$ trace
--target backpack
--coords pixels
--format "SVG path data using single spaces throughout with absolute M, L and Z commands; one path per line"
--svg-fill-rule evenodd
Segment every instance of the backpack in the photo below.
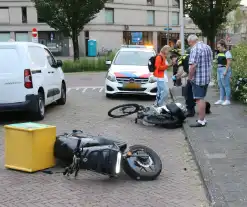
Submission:
M 156 57 L 159 55 L 155 55 L 155 56 L 150 57 L 148 64 L 148 68 L 150 72 L 154 72 L 155 70 L 155 63 Z M 161 55 L 162 61 L 163 59 Z

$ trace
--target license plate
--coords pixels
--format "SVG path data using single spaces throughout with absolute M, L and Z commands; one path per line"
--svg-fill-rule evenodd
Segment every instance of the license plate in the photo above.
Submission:
M 136 83 L 127 83 L 126 85 L 125 83 L 123 87 L 129 89 L 137 89 L 141 88 L 141 85 Z

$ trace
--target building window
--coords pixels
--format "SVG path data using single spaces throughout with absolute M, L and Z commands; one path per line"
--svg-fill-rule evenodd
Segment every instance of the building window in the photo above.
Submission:
M 172 12 L 172 25 L 179 25 L 179 12 Z
M 141 45 L 152 45 L 153 43 L 153 32 L 142 32 L 142 38 L 138 44 Z M 123 34 L 123 43 L 127 45 L 136 44 L 135 42 L 132 42 L 132 35 L 130 31 L 124 31 Z
M 106 8 L 105 11 L 105 20 L 107 24 L 113 24 L 114 22 L 114 9 L 112 9 Z
M 11 38 L 10 33 L 8 32 L 2 32 L 4 33 L 0 32 L 0 42 L 8 42 Z
M 154 16 L 154 11 L 147 11 L 148 21 L 147 19 L 147 24 L 150 25 L 154 25 L 154 18 L 155 14 Z
M 28 42 L 29 40 L 28 36 L 28 32 L 19 32 L 15 33 L 15 40 L 19 42 Z
M 153 45 L 153 32 L 143 32 L 143 44 L 146 45 Z
M 178 0 L 172 0 L 172 6 L 174 7 L 178 7 L 179 5 Z
M 22 23 L 27 23 L 27 8 L 25 7 L 23 7 L 21 8 L 22 12 Z
M 153 6 L 154 4 L 154 0 L 147 0 L 147 5 Z

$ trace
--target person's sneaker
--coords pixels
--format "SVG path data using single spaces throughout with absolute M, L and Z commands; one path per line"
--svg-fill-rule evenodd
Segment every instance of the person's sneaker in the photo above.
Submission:
M 232 103 L 228 100 L 224 101 L 222 104 L 223 106 L 230 105 Z
M 205 127 L 207 124 L 206 120 L 203 122 L 197 120 L 195 124 L 190 124 L 190 127 Z
M 223 100 L 219 100 L 214 103 L 216 105 L 220 105 L 224 103 L 224 101 Z

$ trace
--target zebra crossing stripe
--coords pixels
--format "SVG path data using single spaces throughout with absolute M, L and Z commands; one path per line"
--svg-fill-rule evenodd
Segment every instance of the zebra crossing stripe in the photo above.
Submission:
M 83 86 L 79 87 L 71 87 L 67 88 L 67 93 L 71 92 L 73 90 L 79 91 L 83 93 L 91 91 L 96 91 L 100 93 L 103 91 L 104 87 L 102 86 Z

